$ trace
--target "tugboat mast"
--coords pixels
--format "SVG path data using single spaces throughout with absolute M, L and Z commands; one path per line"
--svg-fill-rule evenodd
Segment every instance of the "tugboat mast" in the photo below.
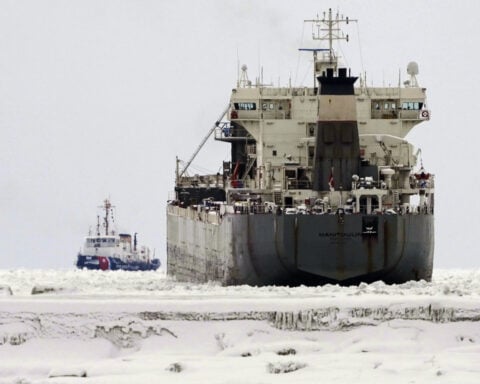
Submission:
M 109 234 L 109 221 L 108 216 L 111 211 L 113 207 L 110 202 L 109 199 L 105 199 L 104 201 L 104 205 L 99 207 L 99 208 L 103 208 L 105 212 L 105 215 L 103 219 L 104 223 L 103 222 L 105 229 L 105 235 L 108 236 Z M 97 229 L 98 234 L 99 234 L 99 230 Z
M 97 215 L 97 220 L 96 231 L 96 235 L 99 236 L 100 236 L 100 217 L 101 216 Z

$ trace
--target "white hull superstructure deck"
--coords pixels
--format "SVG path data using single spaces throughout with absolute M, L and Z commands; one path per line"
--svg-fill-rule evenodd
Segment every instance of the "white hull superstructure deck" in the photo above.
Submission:
M 129 234 L 119 233 L 113 227 L 113 207 L 108 199 L 106 198 L 102 207 L 104 215 L 100 224 L 100 216 L 97 216 L 97 224 L 95 234 L 90 234 L 85 238 L 83 247 L 77 256 L 75 264 L 79 269 L 118 270 L 128 270 L 132 271 L 141 270 L 155 270 L 159 268 L 160 264 L 159 259 L 152 258 L 150 250 L 147 246 L 137 245 L 137 232 L 133 237 Z
M 204 140 L 213 132 L 215 139 L 231 144 L 231 160 L 223 163 L 223 174 L 187 176 L 186 171 L 196 153 L 181 171 L 177 160 L 176 196 L 167 208 L 167 233 L 168 273 L 184 280 L 219 280 L 226 284 L 314 284 L 328 282 L 346 283 L 382 279 L 392 282 L 431 278 L 434 240 L 434 177 L 418 164 L 420 152 L 404 138 L 414 126 L 430 118 L 426 103 L 426 90 L 417 85 L 418 65 L 412 61 L 407 68 L 409 79 L 395 87 L 367 87 L 363 78 L 358 79 L 339 65 L 331 42 L 344 36 L 336 32 L 340 25 L 352 21 L 330 13 L 322 19 L 308 20 L 320 31 L 329 31 L 325 37 L 318 33 L 317 39 L 329 41 L 329 49 L 313 49 L 315 84 L 311 87 L 269 87 L 249 82 L 245 65 L 227 107 Z

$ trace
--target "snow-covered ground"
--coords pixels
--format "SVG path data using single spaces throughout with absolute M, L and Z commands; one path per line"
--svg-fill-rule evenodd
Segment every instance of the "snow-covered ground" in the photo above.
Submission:
M 389 286 L 380 282 L 347 287 L 329 285 L 321 287 L 222 287 L 215 284 L 202 285 L 179 283 L 166 278 L 163 272 L 120 272 L 33 270 L 1 270 L 0 275 L 0 383 L 292 383 L 341 383 L 354 381 L 358 384 L 385 381 L 392 383 L 480 383 L 480 270 L 435 270 L 433 283 L 417 282 Z

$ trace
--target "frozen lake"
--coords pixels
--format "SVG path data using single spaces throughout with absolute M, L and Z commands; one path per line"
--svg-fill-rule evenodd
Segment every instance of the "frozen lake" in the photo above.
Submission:
M 480 383 L 480 270 L 436 270 L 431 284 L 423 281 L 389 286 L 380 282 L 347 287 L 329 285 L 321 287 L 222 287 L 213 283 L 204 285 L 179 283 L 166 278 L 163 272 L 123 272 L 32 270 L 0 270 L 0 383 L 150 383 L 154 382 L 217 383 L 345 382 L 368 383 L 384 380 L 395 383 Z

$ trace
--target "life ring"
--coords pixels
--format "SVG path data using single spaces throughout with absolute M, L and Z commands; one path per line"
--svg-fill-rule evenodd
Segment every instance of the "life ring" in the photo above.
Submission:
M 421 112 L 421 117 L 423 118 L 427 118 L 428 120 L 429 116 L 429 112 L 428 110 L 424 110 L 422 111 Z

